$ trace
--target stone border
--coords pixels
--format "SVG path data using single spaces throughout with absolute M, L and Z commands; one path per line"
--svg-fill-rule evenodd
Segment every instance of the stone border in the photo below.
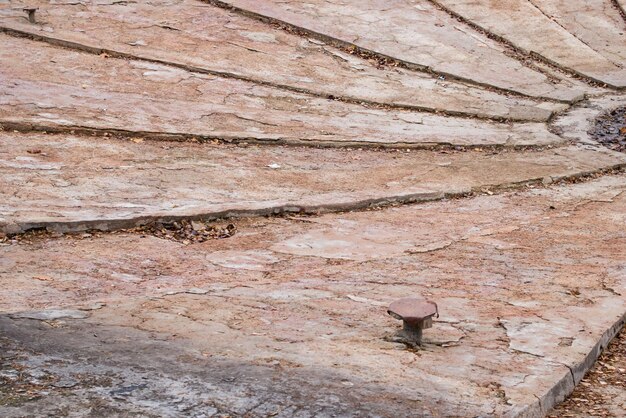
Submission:
M 591 369 L 596 361 L 611 341 L 616 337 L 626 324 L 626 313 L 625 313 L 604 332 L 597 343 L 581 362 L 572 366 L 561 363 L 565 366 L 569 368 L 570 374 L 565 376 L 540 398 L 537 403 L 532 404 L 512 412 L 508 416 L 512 418 L 519 418 L 542 417 L 546 415 L 553 408 L 571 394 L 587 372 Z

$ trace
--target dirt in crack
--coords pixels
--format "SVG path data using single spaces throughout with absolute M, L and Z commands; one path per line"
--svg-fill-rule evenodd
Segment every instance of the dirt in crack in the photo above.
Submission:
M 593 127 L 589 132 L 592 138 L 607 147 L 614 150 L 622 152 L 626 152 L 626 106 L 620 107 L 604 113 L 597 118 Z
M 218 224 L 207 221 L 182 219 L 182 220 L 163 222 L 152 222 L 146 225 L 128 229 L 122 229 L 111 231 L 88 230 L 82 233 L 73 233 L 65 234 L 48 231 L 44 228 L 34 229 L 22 234 L 7 236 L 0 235 L 0 245 L 23 244 L 31 244 L 35 242 L 52 238 L 59 238 L 65 236 L 81 239 L 91 238 L 109 234 L 119 234 L 129 233 L 142 235 L 149 235 L 164 239 L 180 242 L 186 245 L 216 239 L 230 238 L 237 233 L 237 226 L 231 223 L 223 224 Z
M 185 244 L 193 242 L 202 242 L 212 239 L 228 238 L 232 236 L 236 233 L 237 229 L 235 225 L 230 223 L 225 226 L 210 224 L 200 221 L 194 221 L 182 220 L 165 223 L 154 223 L 131 230 L 132 232 L 146 233 L 157 237 L 181 242 Z

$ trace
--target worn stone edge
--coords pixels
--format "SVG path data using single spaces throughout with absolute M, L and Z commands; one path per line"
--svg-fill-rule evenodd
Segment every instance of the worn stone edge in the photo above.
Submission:
M 579 363 L 571 365 L 559 363 L 568 368 L 568 373 L 544 394 L 540 397 L 536 395 L 537 402 L 519 408 L 511 412 L 507 417 L 514 418 L 529 418 L 544 417 L 557 405 L 573 392 L 584 376 L 593 366 L 604 350 L 612 340 L 616 337 L 626 324 L 626 313 L 624 313 L 602 334 L 598 341 L 584 358 Z
M 371 140 L 339 140 L 301 139 L 277 136 L 262 138 L 250 136 L 239 136 L 213 135 L 198 133 L 147 131 L 134 131 L 117 128 L 97 128 L 79 125 L 56 125 L 0 119 L 0 131 L 12 131 L 20 133 L 28 133 L 37 132 L 53 134 L 79 135 L 101 137 L 136 138 L 157 141 L 188 142 L 205 142 L 218 141 L 219 143 L 249 145 L 272 145 L 302 147 L 329 148 L 396 149 L 433 150 L 472 150 L 476 149 L 487 150 L 514 150 L 519 151 L 548 149 L 573 144 L 572 140 L 563 138 L 557 134 L 546 131 L 556 139 L 542 143 L 517 144 L 501 143 L 466 144 L 441 141 L 435 142 L 411 142 L 401 141 L 387 142 Z
M 471 189 L 452 192 L 432 192 L 374 198 L 342 203 L 332 203 L 306 206 L 295 203 L 252 209 L 228 209 L 217 211 L 201 211 L 194 213 L 176 215 L 156 214 L 125 218 L 98 219 L 75 221 L 12 222 L 0 225 L 0 232 L 9 235 L 21 234 L 31 230 L 45 230 L 53 232 L 70 233 L 91 230 L 112 231 L 143 226 L 155 222 L 173 222 L 183 220 L 193 220 L 214 221 L 224 219 L 230 219 L 275 216 L 290 214 L 315 215 L 330 213 L 344 212 L 390 206 L 396 204 L 408 204 L 442 200 L 446 198 L 456 198 L 471 194 Z
M 390 207 L 390 206 L 414 204 L 467 197 L 480 193 L 496 194 L 529 186 L 546 185 L 561 181 L 574 181 L 613 171 L 623 171 L 626 167 L 626 162 L 620 162 L 597 169 L 549 177 L 550 181 L 546 182 L 546 177 L 538 177 L 517 181 L 498 184 L 485 184 L 448 191 L 438 191 L 414 193 L 403 195 L 384 196 L 348 202 L 336 203 L 331 202 L 315 205 L 298 204 L 297 202 L 258 208 L 249 208 L 227 209 L 215 211 L 208 210 L 172 215 L 157 213 L 125 218 L 97 219 L 75 221 L 7 222 L 0 224 L 0 234 L 9 235 L 17 235 L 36 230 L 44 230 L 52 232 L 69 233 L 83 232 L 88 230 L 113 231 L 138 227 L 157 222 L 173 222 L 183 220 L 193 220 L 214 221 L 228 219 L 280 216 L 285 214 L 318 215 L 329 213 L 339 213 Z

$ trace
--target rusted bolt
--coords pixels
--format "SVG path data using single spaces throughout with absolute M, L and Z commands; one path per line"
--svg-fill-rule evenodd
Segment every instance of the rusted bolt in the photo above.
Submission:
M 402 336 L 411 343 L 420 344 L 422 339 L 422 330 L 432 327 L 432 317 L 435 316 L 439 317 L 437 303 L 423 299 L 413 298 L 403 298 L 391 303 L 388 309 L 388 314 L 397 319 L 403 321 L 403 325 Z
M 23 11 L 25 11 L 28 15 L 28 19 L 30 23 L 36 23 L 35 14 L 35 12 L 39 9 L 35 8 L 24 8 Z

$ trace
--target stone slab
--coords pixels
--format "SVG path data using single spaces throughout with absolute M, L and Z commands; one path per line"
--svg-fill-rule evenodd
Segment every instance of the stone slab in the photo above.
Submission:
M 622 65 L 626 60 L 626 24 L 615 4 L 615 0 L 587 0 L 583 1 L 561 0 L 533 0 L 533 4 L 537 7 L 548 17 L 552 19 L 576 37 L 615 64 Z
M 129 140 L 38 134 L 15 134 L 0 132 L 0 202 L 0 228 L 5 232 L 20 232 L 31 228 L 46 227 L 56 230 L 113 229 L 141 224 L 153 219 L 187 216 L 198 217 L 235 216 L 289 211 L 314 213 L 322 211 L 346 210 L 391 203 L 437 199 L 478 190 L 517 186 L 526 182 L 550 182 L 567 177 L 625 165 L 626 156 L 602 148 L 594 149 L 572 146 L 539 151 L 517 152 L 413 152 L 324 149 L 282 147 L 242 147 L 219 145 L 145 141 L 137 143 Z
M 599 83 L 590 84 L 589 81 L 573 72 L 563 70 L 556 66 L 552 65 L 548 62 L 536 59 L 533 63 L 534 66 L 548 77 L 557 80 L 565 80 L 580 90 L 585 92 L 585 94 L 581 101 L 585 98 L 600 96 L 604 94 L 611 94 L 607 86 Z M 581 103 L 578 101 L 573 104 Z
M 2 352 L 26 376 L 43 371 L 61 385 L 73 376 L 73 386 L 59 393 L 50 383 L 35 388 L 39 397 L 32 401 L 18 400 L 0 407 L 2 416 L 18 416 L 32 412 L 53 414 L 70 405 L 77 414 L 95 407 L 121 414 L 174 414 L 177 408 L 189 415 L 216 413 L 291 416 L 386 416 L 385 408 L 398 416 L 518 416 L 541 416 L 568 393 L 623 322 L 626 309 L 626 236 L 622 227 L 626 219 L 626 177 L 619 175 L 571 185 L 358 213 L 331 214 L 315 218 L 246 220 L 238 223 L 239 232 L 232 238 L 188 245 L 132 234 L 107 234 L 85 238 L 73 236 L 0 246 L 0 310 L 6 313 L 33 312 L 107 302 L 86 319 L 45 322 L 6 317 L 0 318 Z M 385 312 L 389 301 L 417 294 L 438 302 L 441 315 L 424 334 L 425 346 L 416 352 L 392 340 L 400 324 Z M 259 252 L 255 268 L 221 262 Z M 124 280 L 131 273 L 139 280 Z M 411 251 L 428 246 L 431 251 Z
M 558 82 L 554 84 L 541 72 L 536 71 L 514 58 L 507 47 L 455 19 L 429 1 L 422 0 L 418 1 L 397 0 L 389 1 L 371 0 L 336 3 L 319 0 L 307 1 L 304 6 L 301 2 L 270 0 L 229 0 L 223 1 L 211 0 L 210 3 L 235 7 L 243 13 L 249 12 L 302 28 L 320 35 L 409 63 L 426 67 L 437 73 L 452 75 L 481 84 L 534 96 L 570 100 L 578 94 Z
M 502 146 L 552 145 L 562 142 L 561 138 L 551 133 L 540 123 L 507 124 L 467 118 L 452 118 L 435 114 L 365 107 L 257 85 L 239 80 L 195 73 L 154 63 L 103 57 L 85 53 L 60 49 L 33 41 L 0 35 L 4 47 L 0 51 L 2 84 L 0 88 L 0 122 L 9 122 L 24 129 L 35 126 L 40 130 L 83 128 L 126 132 L 130 135 L 169 135 L 181 137 L 199 136 L 204 138 L 237 141 L 323 145 L 329 146 L 356 145 L 432 147 L 437 145 Z
M 0 10 L 0 27 L 42 37 L 47 41 L 93 52 L 105 50 L 146 60 L 159 61 L 186 68 L 268 84 L 282 89 L 297 90 L 326 98 L 330 96 L 342 100 L 482 117 L 521 120 L 546 120 L 552 112 L 562 109 L 562 104 L 536 101 L 518 97 L 512 97 L 462 83 L 439 79 L 435 75 L 388 66 L 347 53 L 321 42 L 291 34 L 279 29 L 216 7 L 189 0 L 174 3 L 161 0 L 148 3 L 51 3 L 37 0 L 31 4 L 37 7 L 38 25 L 29 24 L 22 9 Z M 3 38 L 8 50 L 16 49 L 15 43 Z
M 524 0 L 436 0 L 436 3 L 441 5 L 487 31 L 510 42 L 527 53 L 536 53 L 555 65 L 572 70 L 596 81 L 620 88 L 626 86 L 626 69 L 621 68 L 625 57 L 618 62 L 614 62 L 598 53 L 586 42 L 579 39 L 545 14 L 532 2 Z M 598 22 L 598 18 L 607 20 L 603 13 L 607 8 L 595 2 L 598 7 L 594 12 L 584 13 L 595 17 L 594 23 Z M 588 5 L 593 8 L 592 4 L 583 0 L 572 0 L 567 2 L 572 9 Z M 609 41 L 618 49 L 621 44 L 622 54 L 624 49 L 624 37 L 620 36 Z M 595 43 L 602 42 L 602 34 L 591 27 L 587 29 L 596 37 Z

